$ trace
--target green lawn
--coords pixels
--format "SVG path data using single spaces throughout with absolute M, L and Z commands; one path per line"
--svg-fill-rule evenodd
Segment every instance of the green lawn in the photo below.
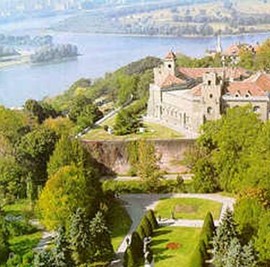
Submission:
M 197 246 L 198 240 L 201 230 L 200 228 L 195 228 L 173 227 L 162 227 L 155 231 L 153 239 L 152 244 L 155 260 L 155 267 L 188 267 L 189 265 L 190 258 L 195 247 Z M 168 249 L 166 247 L 167 244 L 173 242 L 179 244 L 179 248 L 174 250 Z
M 34 214 L 32 206 L 30 201 L 26 200 L 20 200 L 16 202 L 16 203 L 4 206 L 4 210 L 7 216 L 10 215 L 22 218 L 19 224 L 13 223 L 8 226 L 11 228 L 18 229 L 18 227 L 22 229 L 20 235 L 16 234 L 10 237 L 9 242 L 11 251 L 17 254 L 22 256 L 27 253 L 32 251 L 36 247 L 40 240 L 42 235 L 42 232 L 33 226 L 29 224 L 28 220 L 34 218 Z
M 21 215 L 25 216 L 26 217 L 33 216 L 33 210 L 31 204 L 31 202 L 27 200 L 20 200 L 16 202 L 16 203 L 8 205 L 5 205 L 4 208 L 3 208 L 6 213 L 18 216 Z
M 112 244 L 115 251 L 116 251 L 121 243 L 128 232 L 130 228 L 131 224 L 131 220 L 125 208 L 118 202 L 113 202 L 110 208 L 108 217 L 110 229 L 111 230 Z
M 203 199 L 191 198 L 171 198 L 169 199 L 163 199 L 159 201 L 155 209 L 157 215 L 163 218 L 171 218 L 171 213 L 173 210 L 175 219 L 199 219 L 203 220 L 205 217 L 208 211 L 210 211 L 215 219 L 219 219 L 220 214 L 222 206 L 222 204 L 218 202 Z
M 31 234 L 21 235 L 23 236 L 14 237 L 9 240 L 11 250 L 16 254 L 21 255 L 21 256 L 29 252 L 33 251 L 33 248 L 35 248 L 41 239 L 42 233 L 39 231 L 36 232 Z
M 141 138 L 152 139 L 174 139 L 183 137 L 181 133 L 178 132 L 158 124 L 146 122 L 144 122 L 145 132 L 143 133 L 131 134 L 123 136 L 110 135 L 109 133 L 104 130 L 102 126 L 99 127 L 92 130 L 81 138 L 89 140 L 129 140 Z M 113 118 L 112 117 L 109 121 L 110 125 L 113 120 Z

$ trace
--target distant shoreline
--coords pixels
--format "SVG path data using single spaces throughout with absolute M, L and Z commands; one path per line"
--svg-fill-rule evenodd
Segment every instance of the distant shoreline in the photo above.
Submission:
M 1 62 L 0 60 L 0 70 L 15 66 L 20 65 L 26 64 L 30 63 L 30 56 L 23 55 L 13 60 Z
M 116 33 L 104 32 L 105 33 L 99 32 L 77 31 L 59 30 L 55 29 L 51 28 L 53 29 L 47 29 L 49 32 L 56 33 L 79 34 L 100 35 L 114 36 L 127 37 L 131 37 L 152 38 L 173 38 L 178 39 L 176 38 L 195 39 L 203 39 L 201 38 L 209 39 L 216 38 L 216 35 L 207 36 L 197 35 L 194 36 L 188 35 L 177 36 L 173 35 L 158 35 L 138 34 L 130 34 L 120 33 L 114 32 Z M 222 34 L 221 37 L 227 37 L 242 36 L 246 36 L 260 34 L 266 34 L 264 35 L 270 34 L 270 28 L 269 31 L 265 31 L 251 32 L 244 33 L 226 34 Z

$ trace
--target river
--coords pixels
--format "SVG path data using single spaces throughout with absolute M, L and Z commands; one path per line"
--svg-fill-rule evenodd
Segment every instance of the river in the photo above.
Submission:
M 39 100 L 46 96 L 53 96 L 59 94 L 65 90 L 75 81 L 82 77 L 89 78 L 96 78 L 101 76 L 131 62 L 147 56 L 155 56 L 162 57 L 171 49 L 192 56 L 201 56 L 205 53 L 206 49 L 214 48 L 216 42 L 215 38 L 187 38 L 124 36 L 53 32 L 49 32 L 40 27 L 43 25 L 49 26 L 49 21 L 36 19 L 34 23 L 30 21 L 20 24 L 0 25 L 0 32 L 15 34 L 43 34 L 48 33 L 53 35 L 56 43 L 71 43 L 77 45 L 81 54 L 77 59 L 70 60 L 59 63 L 47 64 L 31 66 L 29 65 L 19 65 L 6 68 L 0 70 L 0 104 L 10 107 L 22 105 L 26 99 L 33 98 Z M 266 34 L 254 34 L 239 36 L 227 36 L 222 38 L 222 44 L 224 48 L 234 43 L 241 42 L 254 43 L 263 41 L 270 36 L 270 32 Z M 50 18 L 50 22 L 56 21 Z

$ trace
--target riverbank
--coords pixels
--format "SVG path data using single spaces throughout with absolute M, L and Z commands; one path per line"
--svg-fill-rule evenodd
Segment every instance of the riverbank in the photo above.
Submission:
M 163 35 L 157 34 L 153 35 L 147 34 L 133 34 L 129 33 L 107 32 L 97 32 L 97 33 L 90 31 L 61 30 L 54 29 L 52 28 L 48 28 L 47 31 L 51 34 L 55 33 L 58 34 L 85 34 L 95 36 L 104 36 L 121 37 L 148 38 L 165 39 L 169 38 L 176 39 L 183 39 L 183 38 L 192 40 L 199 39 L 211 39 L 216 38 L 216 35 L 209 35 L 205 36 L 201 35 L 183 35 L 179 36 L 173 35 Z M 270 28 L 269 31 L 260 31 L 240 33 L 228 34 L 222 34 L 221 38 L 239 37 L 252 36 L 257 34 L 260 35 L 269 35 L 270 33 Z
M 28 64 L 30 63 L 30 56 L 28 55 L 24 55 L 20 56 L 8 61 L 0 61 L 0 69 L 8 68 L 11 67 L 19 65 Z

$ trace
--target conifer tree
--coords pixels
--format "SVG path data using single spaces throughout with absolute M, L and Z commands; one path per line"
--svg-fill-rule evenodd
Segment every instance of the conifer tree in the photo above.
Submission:
M 242 256 L 241 263 L 242 263 L 241 267 L 256 267 L 257 265 L 257 257 L 256 252 L 254 248 L 254 245 L 251 240 L 247 245 L 244 246 L 242 252 Z
M 243 247 L 242 256 L 242 266 L 240 267 L 256 267 L 257 265 L 257 257 L 256 252 L 254 248 L 254 245 L 252 241 L 251 240 L 248 244 Z
M 38 267 L 53 267 L 55 266 L 53 254 L 51 250 L 42 250 L 42 251 L 36 254 L 34 258 L 33 266 Z
M 143 227 L 140 223 L 136 230 L 139 235 L 139 236 L 141 239 L 142 240 L 147 236 Z
M 241 250 L 242 250 L 240 242 L 238 238 L 233 238 L 230 243 L 228 250 L 224 259 L 224 267 L 242 267 L 241 260 Z
M 189 267 L 203 267 L 204 265 L 204 259 L 199 245 L 198 245 L 193 252 L 189 265 Z
M 74 266 L 74 264 L 72 258 L 72 251 L 71 251 L 69 242 L 67 240 L 66 235 L 66 231 L 64 227 L 60 227 L 60 228 L 58 231 L 58 233 L 55 244 L 55 256 L 54 254 L 55 262 L 56 266 L 61 267 L 65 267 Z
M 148 217 L 144 216 L 141 221 L 140 225 L 142 226 L 147 237 L 151 236 L 153 231 L 152 228 L 151 224 L 147 218 Z
M 211 248 L 210 247 L 210 242 L 213 238 L 215 229 L 213 217 L 211 213 L 209 212 L 208 212 L 205 218 L 201 234 L 201 239 L 204 240 L 207 249 Z
M 131 242 L 130 247 L 132 251 L 132 253 L 134 257 L 137 264 L 139 265 L 143 262 L 142 261 L 144 255 L 143 254 L 143 242 L 138 233 L 136 231 L 132 233 L 131 238 Z
M 84 211 L 80 208 L 78 208 L 76 212 L 72 217 L 71 220 L 71 224 L 69 234 L 70 242 L 72 250 L 73 250 L 72 257 L 76 264 L 79 265 L 90 261 L 90 237 L 89 222 L 86 217 Z
M 214 263 L 216 267 L 224 267 L 224 262 L 226 258 L 226 254 L 230 246 L 231 242 L 233 239 L 238 237 L 238 235 L 236 229 L 236 224 L 233 218 L 233 216 L 232 212 L 228 209 L 227 209 L 223 217 L 220 225 L 217 229 L 216 235 L 214 236 L 213 241 L 213 245 Z
M 91 247 L 91 262 L 104 262 L 109 261 L 113 258 L 114 254 L 113 245 L 112 247 L 110 233 L 108 228 L 106 225 L 103 215 L 99 210 L 91 221 L 90 224 Z
M 151 225 L 153 230 L 157 228 L 158 228 L 158 223 L 157 221 L 153 210 L 148 210 L 146 213 L 146 217 L 147 217 Z
M 127 267 L 135 267 L 138 265 L 136 265 L 134 257 L 130 247 L 128 247 L 125 254 L 124 262 L 124 266 Z

